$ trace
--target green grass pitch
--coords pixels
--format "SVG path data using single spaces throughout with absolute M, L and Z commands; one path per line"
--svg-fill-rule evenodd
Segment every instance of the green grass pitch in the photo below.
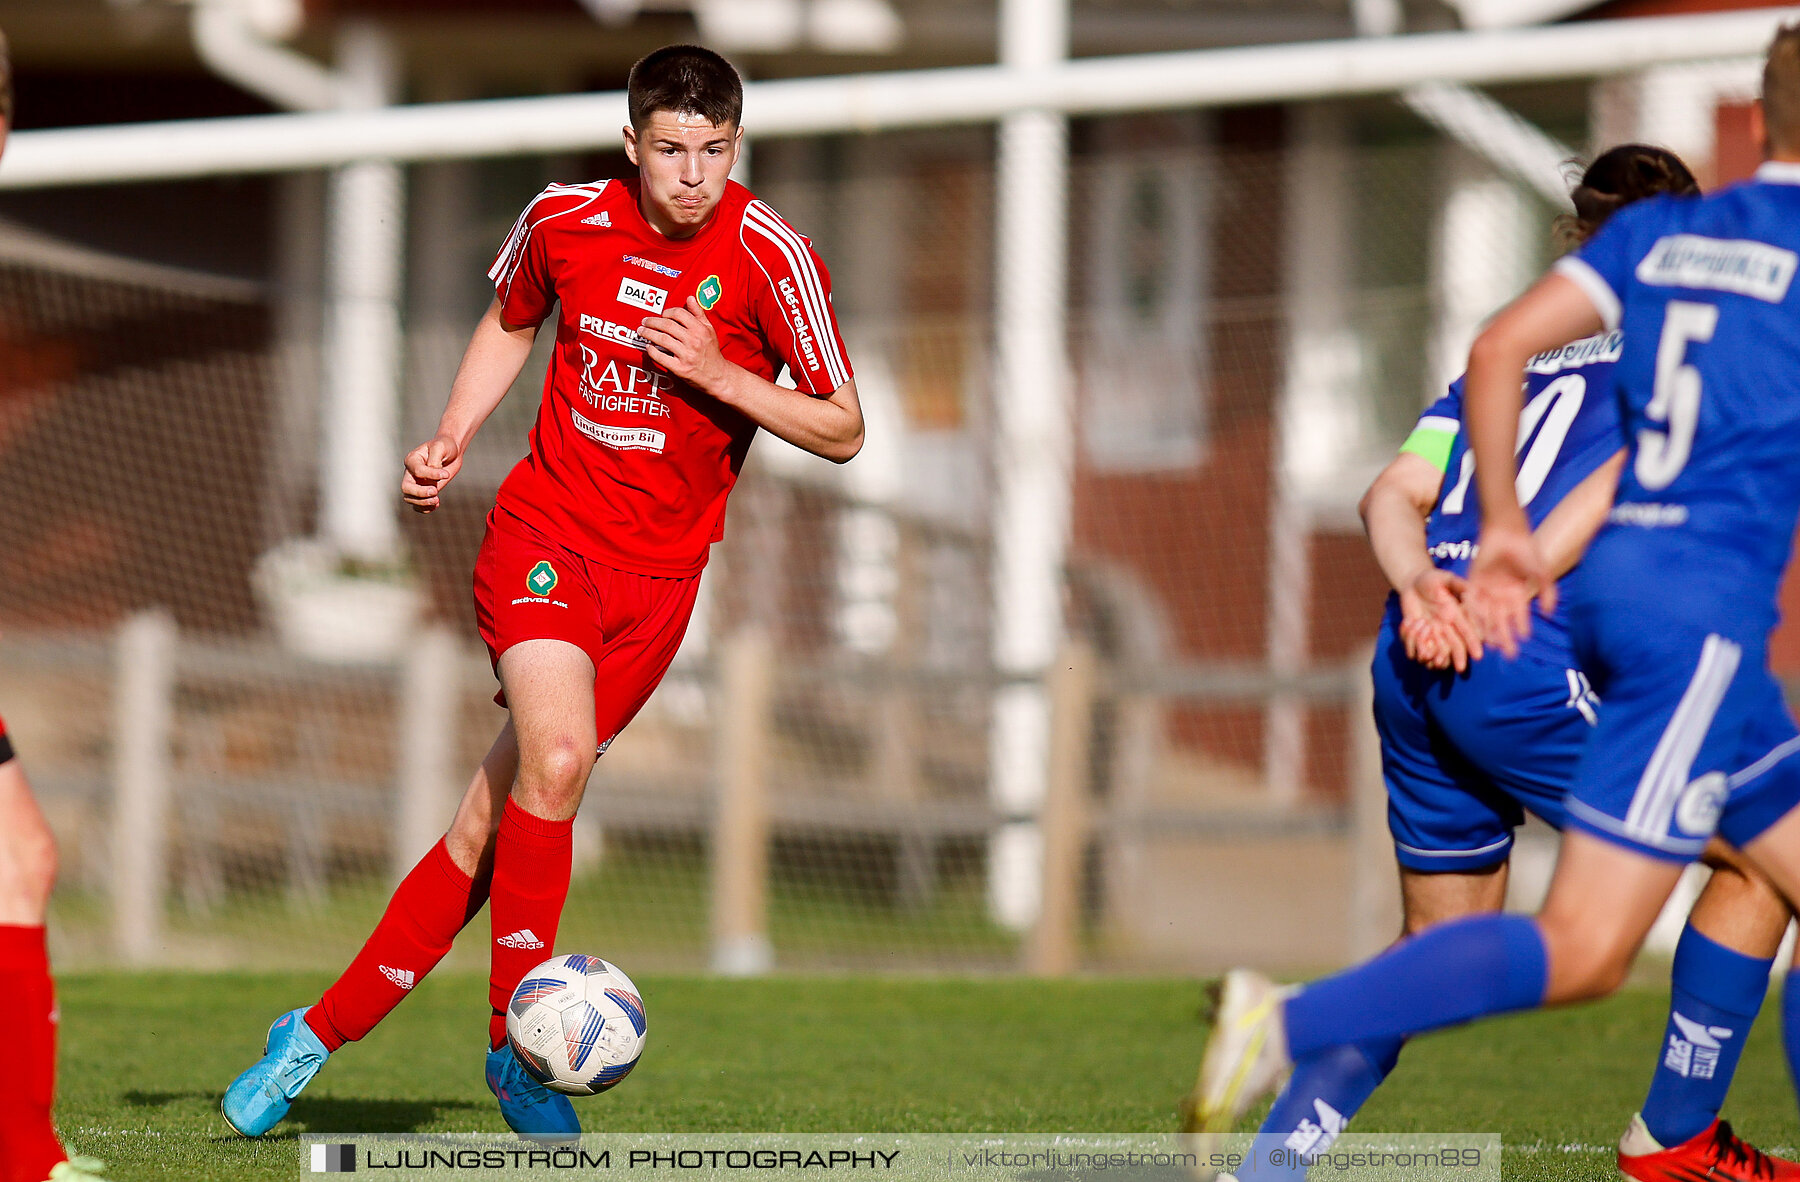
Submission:
M 649 1052 L 630 1080 L 610 1094 L 576 1102 L 591 1131 L 1001 1132 L 1138 1132 L 1170 1129 L 1177 1097 L 1189 1086 L 1203 1037 L 1195 982 L 1120 980 L 919 979 L 827 976 L 735 981 L 700 978 L 642 978 L 651 1025 Z M 303 1178 L 297 1133 L 499 1130 L 502 1126 L 480 1076 L 486 983 L 470 974 L 433 976 L 370 1038 L 337 1054 L 272 1138 L 250 1143 L 230 1135 L 217 1112 L 222 1087 L 260 1052 L 264 1028 L 277 1013 L 316 996 L 327 979 L 314 975 L 70 975 L 61 982 L 63 1053 L 57 1118 L 73 1147 L 108 1159 L 115 1182 L 172 1179 L 197 1182 Z M 1499 1131 L 1506 1140 L 1505 1176 L 1509 1179 L 1613 1179 L 1609 1146 L 1641 1099 L 1664 1018 L 1667 994 L 1642 988 L 1595 1007 L 1508 1019 L 1419 1041 L 1353 1129 L 1396 1132 Z M 1773 1149 L 1800 1143 L 1794 1100 L 1780 1055 L 1777 1017 L 1771 1008 L 1750 1042 L 1727 1112 L 1742 1133 Z

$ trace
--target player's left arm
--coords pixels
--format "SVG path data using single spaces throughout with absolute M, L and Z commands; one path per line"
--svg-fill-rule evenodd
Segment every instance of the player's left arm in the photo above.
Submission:
M 1468 429 L 1483 519 L 1479 549 L 1471 569 L 1468 605 L 1487 638 L 1509 656 L 1516 656 L 1518 641 L 1529 634 L 1531 601 L 1536 598 L 1546 612 L 1555 606 L 1555 585 L 1516 493 L 1516 449 L 1526 365 L 1533 356 L 1597 332 L 1602 326 L 1602 315 L 1582 286 L 1560 272 L 1547 275 L 1495 317 L 1472 346 L 1465 383 L 1464 423 Z
M 645 319 L 639 329 L 651 358 L 672 374 L 747 415 L 757 425 L 797 447 L 840 464 L 856 456 L 864 439 L 864 421 L 853 377 L 827 395 L 816 396 L 777 385 L 726 359 L 708 316 L 695 298 L 690 297 L 685 305 Z
M 1416 452 L 1403 451 L 1377 476 L 1357 506 L 1375 559 L 1398 596 L 1402 612 L 1401 637 L 1409 658 L 1433 668 L 1454 667 L 1459 673 L 1482 654 L 1479 637 L 1461 607 L 1462 578 L 1436 567 L 1427 548 L 1426 522 L 1440 492 L 1444 473 L 1435 463 Z

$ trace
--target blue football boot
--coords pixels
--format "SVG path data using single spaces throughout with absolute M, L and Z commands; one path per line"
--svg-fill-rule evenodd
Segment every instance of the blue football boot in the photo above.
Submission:
M 301 1007 L 278 1018 L 268 1031 L 263 1058 L 234 1080 L 223 1097 L 222 1110 L 227 1124 L 242 1136 L 262 1136 L 287 1115 L 292 1102 L 319 1071 L 330 1053 L 304 1020 L 307 1007 Z
M 502 1045 L 499 1049 L 487 1051 L 485 1073 L 488 1086 L 498 1100 L 502 1116 L 509 1128 L 523 1137 L 551 1142 L 572 1141 L 581 1136 L 581 1126 L 569 1098 L 546 1087 L 527 1072 L 509 1045 Z

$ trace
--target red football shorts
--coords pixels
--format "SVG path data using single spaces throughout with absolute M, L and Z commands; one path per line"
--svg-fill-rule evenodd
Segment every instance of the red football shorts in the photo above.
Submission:
M 474 599 L 480 633 L 496 669 L 502 653 L 524 640 L 551 639 L 572 643 L 587 653 L 596 668 L 594 690 L 597 739 L 602 750 L 635 717 L 665 675 L 680 646 L 696 600 L 700 575 L 669 579 L 628 573 L 579 555 L 514 521 L 497 528 L 491 516 L 474 568 Z M 503 689 L 494 701 L 507 706 Z

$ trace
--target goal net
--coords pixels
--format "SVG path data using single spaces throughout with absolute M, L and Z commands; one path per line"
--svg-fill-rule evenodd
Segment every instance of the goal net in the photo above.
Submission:
M 991 127 L 819 135 L 755 143 L 751 186 L 813 239 L 828 266 L 870 428 L 862 456 L 840 469 L 764 437 L 752 448 L 683 653 L 655 698 L 597 765 L 578 827 L 576 876 L 558 943 L 644 969 L 1188 969 L 1241 960 L 1317 968 L 1387 936 L 1390 865 L 1362 693 L 1385 587 L 1360 538 L 1355 501 L 1463 358 L 1475 327 L 1550 261 L 1554 184 L 1392 96 L 1069 120 L 1063 320 L 1045 334 L 1073 396 L 1045 437 L 1061 470 L 1043 517 L 1058 531 L 1057 654 L 1036 671 L 996 657 L 998 623 L 1021 610 L 995 559 L 1006 482 L 998 231 L 1019 199 Z M 474 629 L 469 573 L 493 491 L 524 448 L 545 360 L 542 347 L 485 430 L 440 513 L 397 520 L 391 553 L 351 555 L 330 540 L 332 374 L 327 177 L 311 171 L 243 180 L 238 196 L 259 211 L 263 274 L 233 280 L 0 223 L 0 709 L 61 841 L 64 865 L 52 930 L 60 963 L 334 968 L 356 950 L 397 878 L 436 837 L 503 719 Z M 545 182 L 619 174 L 623 157 L 601 154 L 413 164 L 393 174 L 405 263 L 398 295 L 400 447 L 430 434 L 467 333 L 489 297 L 482 272 L 515 214 Z M 1655 128 L 1640 78 L 1522 85 L 1496 94 L 1573 154 Z M 1736 169 L 1738 88 L 1697 93 L 1713 131 L 1682 147 L 1710 180 Z M 1001 717 L 1024 700 L 1048 726 L 1009 730 Z M 465 938 L 451 963 L 479 967 L 482 942 Z M 1016 760 L 1047 760 L 1019 791 Z

